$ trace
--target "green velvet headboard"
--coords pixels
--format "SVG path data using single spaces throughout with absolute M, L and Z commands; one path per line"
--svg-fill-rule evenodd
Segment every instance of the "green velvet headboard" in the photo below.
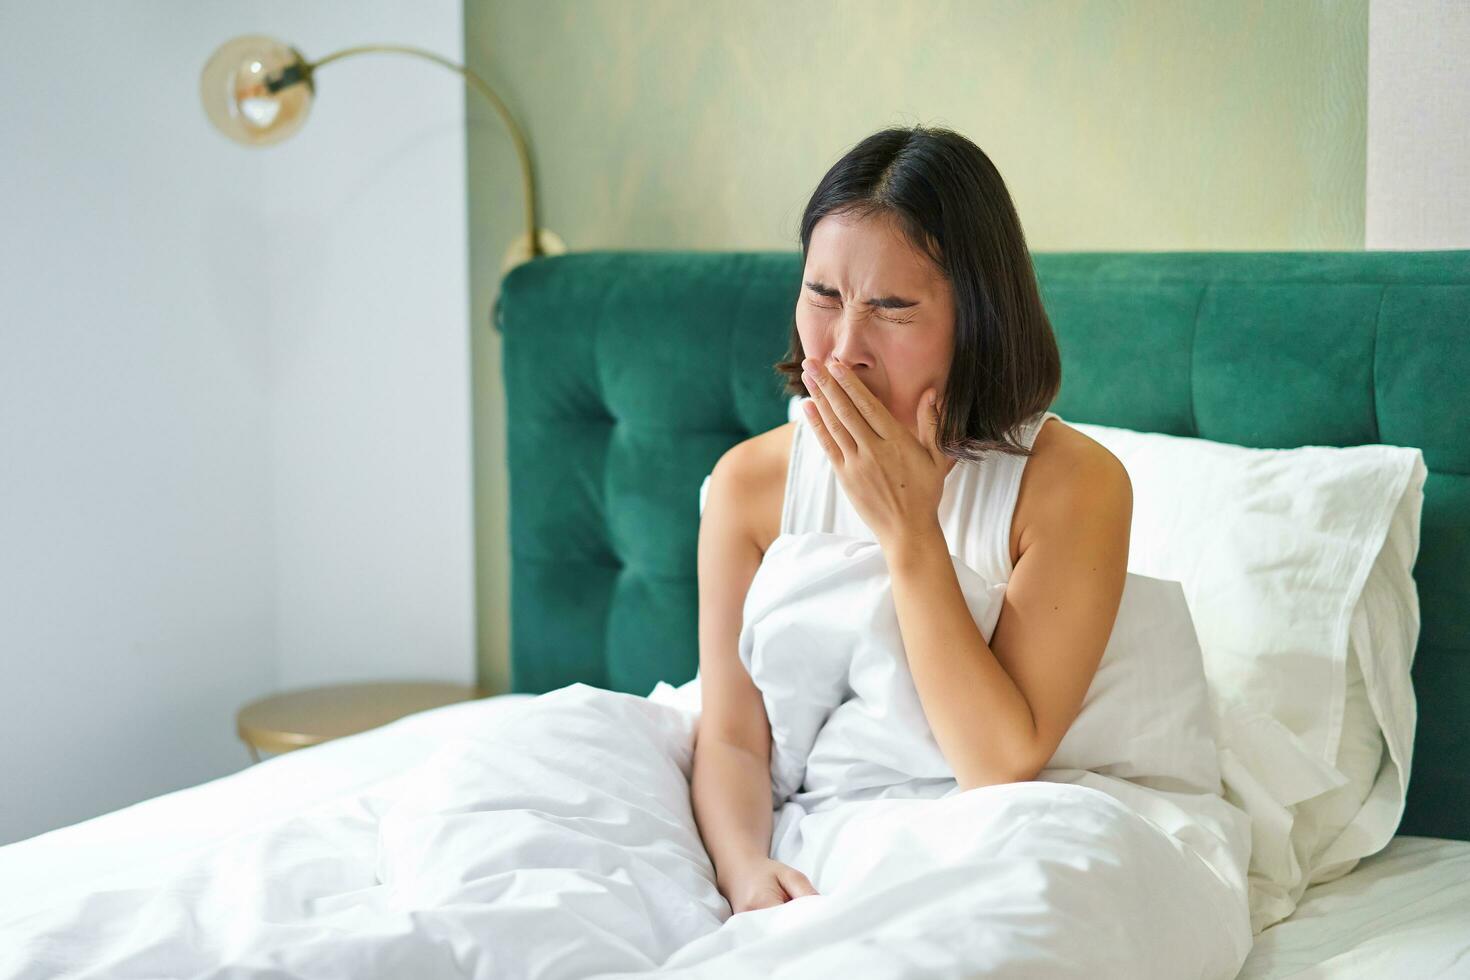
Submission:
M 696 555 L 699 485 L 727 446 L 786 422 L 787 400 L 771 367 L 785 350 L 801 273 L 799 253 L 607 252 L 542 258 L 515 268 L 503 281 L 494 321 L 501 332 L 509 420 L 512 691 L 538 693 L 576 682 L 646 695 L 659 679 L 678 684 L 694 676 L 698 661 Z M 1269 448 L 1384 443 L 1421 447 L 1429 468 L 1417 574 L 1423 626 L 1413 671 L 1419 708 L 1407 813 L 1400 832 L 1470 839 L 1470 251 L 1431 252 L 1038 253 L 1034 264 L 1063 355 L 1063 382 L 1054 409 L 1065 419 Z

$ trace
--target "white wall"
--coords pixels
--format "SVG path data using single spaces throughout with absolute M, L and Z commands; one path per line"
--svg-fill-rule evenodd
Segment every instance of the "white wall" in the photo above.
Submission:
M 315 58 L 345 45 L 392 40 L 462 57 L 462 14 L 459 2 L 201 4 L 73 2 L 0 6 L 0 684 L 0 844 L 239 769 L 248 759 L 233 730 L 238 705 L 280 687 L 394 676 L 470 681 L 474 659 L 463 83 L 441 67 L 395 55 L 362 56 L 322 68 L 312 118 L 292 140 L 273 148 L 241 149 L 210 130 L 198 101 L 198 71 L 217 44 L 241 32 L 273 33 Z
M 1369 34 L 1365 248 L 1371 249 L 1470 249 L 1470 4 L 1460 0 L 1374 0 L 1370 5 Z

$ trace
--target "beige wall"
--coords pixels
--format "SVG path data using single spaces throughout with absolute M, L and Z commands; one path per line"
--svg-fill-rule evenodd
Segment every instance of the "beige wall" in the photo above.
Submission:
M 1033 250 L 1354 249 L 1363 247 L 1368 2 L 942 2 L 614 2 L 610 0 L 466 0 L 466 53 L 469 64 L 495 86 L 525 127 L 535 160 L 542 221 L 574 250 L 602 248 L 797 249 L 797 223 L 807 196 L 827 167 L 856 140 L 886 125 L 920 123 L 953 127 L 981 145 L 1006 178 Z M 495 691 L 506 687 L 508 635 L 503 406 L 498 337 L 487 324 L 503 254 L 523 225 L 514 151 L 490 108 L 472 100 L 469 115 L 470 245 L 474 343 L 480 665 L 482 681 Z

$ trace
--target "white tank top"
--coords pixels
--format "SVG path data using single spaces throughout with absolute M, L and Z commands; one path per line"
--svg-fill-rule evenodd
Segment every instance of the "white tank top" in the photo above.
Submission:
M 993 584 L 1008 582 L 1013 571 L 1009 542 L 1021 475 L 1028 457 L 991 451 L 981 462 L 957 460 L 946 478 L 938 515 L 950 552 Z M 794 395 L 789 405 L 789 418 L 794 424 L 779 533 L 829 532 L 876 540 L 847 497 L 826 454 L 812 434 L 800 404 L 808 398 Z M 1046 419 L 1061 417 L 1047 410 L 1021 422 L 1015 440 L 1030 450 Z

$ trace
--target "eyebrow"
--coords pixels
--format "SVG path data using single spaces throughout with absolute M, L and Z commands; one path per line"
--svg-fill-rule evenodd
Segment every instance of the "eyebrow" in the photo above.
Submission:
M 867 305 L 881 308 L 896 309 L 910 308 L 919 305 L 917 301 L 911 300 L 896 296 L 884 296 L 886 297 L 870 298 L 863 302 Z M 819 281 L 805 281 L 803 285 L 820 295 L 831 298 L 841 298 L 840 291 Z

